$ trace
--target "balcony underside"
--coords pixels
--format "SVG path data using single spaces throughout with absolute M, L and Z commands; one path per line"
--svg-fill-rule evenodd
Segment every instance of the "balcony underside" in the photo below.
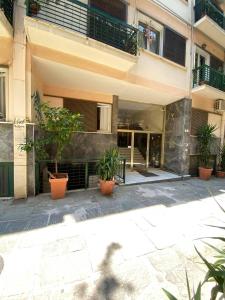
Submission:
M 202 32 L 218 44 L 225 48 L 225 30 L 224 30 L 215 22 L 210 18 L 207 16 L 205 16 L 195 23 L 194 27 L 201 31 Z
M 28 17 L 25 17 L 25 28 L 29 43 L 52 49 L 61 52 L 65 53 L 106 66 L 122 71 L 126 72 L 137 62 L 137 57 L 110 46 L 103 43 L 87 37 L 86 36 L 71 30 L 53 24 Z
M 12 38 L 13 36 L 13 31 L 12 27 L 5 16 L 4 12 L 0 9 L 0 37 L 7 38 Z
M 199 96 L 203 98 L 214 100 L 219 99 L 224 99 L 225 101 L 225 92 L 224 92 L 220 90 L 205 84 L 204 85 L 198 86 L 192 89 L 192 94 Z
M 79 99 L 88 100 L 93 100 L 99 102 L 109 102 L 110 96 L 115 95 L 119 96 L 120 99 L 155 104 L 166 105 L 183 98 L 187 95 L 187 91 L 170 86 L 162 83 L 154 82 L 149 82 L 148 84 L 144 85 L 136 78 L 121 80 L 100 74 L 77 68 L 60 63 L 58 63 L 38 57 L 33 57 L 32 61 L 34 70 L 36 71 L 42 83 L 43 89 L 43 93 L 50 96 Z M 94 99 L 91 94 L 94 93 Z M 88 95 L 86 99 L 84 95 Z M 98 95 L 100 95 L 98 101 Z

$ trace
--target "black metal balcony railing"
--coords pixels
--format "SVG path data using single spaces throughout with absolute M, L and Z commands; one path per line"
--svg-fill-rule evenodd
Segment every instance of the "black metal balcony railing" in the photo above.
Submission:
M 207 65 L 203 65 L 193 70 L 193 87 L 195 87 L 199 85 L 206 84 L 218 89 L 222 91 L 225 91 L 225 74 L 214 69 Z
M 210 0 L 198 0 L 196 1 L 195 10 L 195 20 L 196 22 L 206 15 L 212 19 L 215 22 L 222 28 L 225 29 L 225 17 L 221 11 L 214 5 L 212 4 Z
M 0 11 L 1 9 L 3 10 L 6 17 L 10 23 L 11 24 L 13 24 L 13 8 L 14 0 L 0 0 Z
M 59 167 L 59 172 L 68 173 L 69 180 L 67 186 L 68 190 L 85 189 L 93 187 L 97 187 L 98 183 L 98 179 L 96 167 L 97 160 L 90 160 L 86 161 L 80 160 L 76 160 L 70 159 L 72 160 L 65 160 L 59 164 L 58 169 Z M 50 161 L 40 161 L 36 162 L 35 169 L 35 176 L 36 194 L 45 192 L 49 192 L 49 186 L 47 170 L 54 173 L 54 162 L 49 160 Z M 118 183 L 125 183 L 126 167 L 126 159 L 121 158 L 120 161 L 115 178 Z
M 137 55 L 137 29 L 111 16 L 100 10 L 91 7 L 76 0 L 62 0 L 58 2 L 54 0 L 39 0 L 38 9 L 34 7 L 33 2 L 31 0 L 27 8 L 27 14 L 34 18 L 38 18 L 75 31 L 114 47 L 133 55 Z

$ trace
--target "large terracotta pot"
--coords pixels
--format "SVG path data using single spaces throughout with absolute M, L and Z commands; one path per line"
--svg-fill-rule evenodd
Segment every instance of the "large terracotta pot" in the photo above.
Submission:
M 38 3 L 34 1 L 34 3 L 33 1 L 30 5 L 30 10 L 32 15 L 37 15 L 40 9 L 40 7 L 39 3 Z
M 199 167 L 199 175 L 200 179 L 207 180 L 209 180 L 212 174 L 213 169 L 211 168 L 209 168 Z
M 56 178 L 49 178 L 49 180 L 51 188 L 51 196 L 53 200 L 60 199 L 64 198 L 67 186 L 68 178 L 68 174 L 66 173 L 55 173 L 52 175 Z
M 110 195 L 114 192 L 113 191 L 115 185 L 115 181 L 114 180 L 108 181 L 100 180 L 100 189 L 102 194 L 105 195 Z
M 217 171 L 216 174 L 216 176 L 220 178 L 224 178 L 225 176 L 225 171 Z

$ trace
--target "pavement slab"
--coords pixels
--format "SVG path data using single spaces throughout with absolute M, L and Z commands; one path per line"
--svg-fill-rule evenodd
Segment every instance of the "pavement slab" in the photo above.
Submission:
M 1 260 L 0 287 L 0 300 L 11 300 L 125 300 L 162 300 L 167 299 L 161 288 L 166 288 L 177 296 L 179 300 L 187 300 L 187 293 L 185 275 L 186 268 L 191 282 L 196 287 L 199 281 L 204 279 L 206 269 L 199 259 L 194 247 L 195 245 L 207 258 L 212 259 L 213 251 L 198 239 L 210 236 L 220 235 L 224 233 L 206 224 L 221 225 L 224 221 L 224 216 L 216 201 L 225 207 L 225 195 L 224 180 L 214 179 L 206 182 L 195 179 L 185 181 L 117 187 L 114 194 L 110 197 L 101 196 L 100 192 L 96 189 L 84 191 L 68 192 L 64 200 L 53 201 L 48 194 L 31 197 L 20 202 L 12 199 L 0 200 L 0 256 Z M 203 291 L 203 299 L 208 299 L 211 286 L 205 285 Z M 210 241 L 218 245 L 219 241 Z

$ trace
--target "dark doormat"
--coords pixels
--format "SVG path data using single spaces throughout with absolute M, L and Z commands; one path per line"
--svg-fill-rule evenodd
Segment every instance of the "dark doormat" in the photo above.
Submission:
M 136 171 L 142 175 L 142 176 L 147 177 L 153 177 L 158 176 L 158 175 L 151 172 L 150 172 L 139 170 Z

